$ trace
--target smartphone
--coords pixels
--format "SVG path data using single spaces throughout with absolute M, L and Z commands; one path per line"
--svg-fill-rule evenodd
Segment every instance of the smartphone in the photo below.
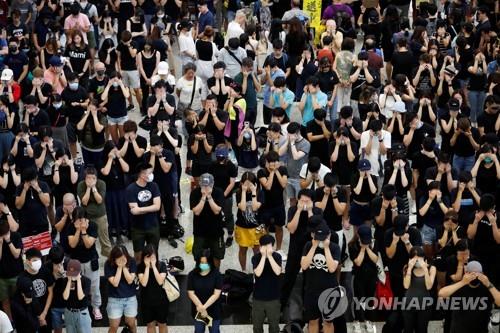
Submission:
M 378 7 L 379 3 L 379 0 L 363 0 L 362 2 L 363 6 L 367 9 L 371 8 L 375 8 Z
M 200 312 L 197 312 L 196 317 L 195 315 L 195 320 L 202 322 L 206 325 L 210 325 L 211 320 L 210 316 L 204 317 L 202 316 Z

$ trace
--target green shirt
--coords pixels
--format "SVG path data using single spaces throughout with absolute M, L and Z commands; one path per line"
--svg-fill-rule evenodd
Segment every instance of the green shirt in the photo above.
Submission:
M 249 109 L 256 109 L 257 107 L 257 93 L 254 84 L 253 80 L 250 74 L 249 74 L 247 78 L 247 87 L 245 95 L 244 93 L 243 95 L 246 101 L 248 110 Z M 234 78 L 235 82 L 236 82 L 242 85 L 243 83 L 243 75 L 241 72 Z
M 93 193 L 91 192 L 89 200 L 87 206 L 82 205 L 85 209 L 87 213 L 87 216 L 89 220 L 95 219 L 106 215 L 105 199 L 106 191 L 106 186 L 105 182 L 101 180 L 97 180 L 96 187 L 98 192 L 102 198 L 102 203 L 98 204 L 95 199 Z M 87 190 L 87 186 L 84 180 L 78 183 L 77 188 L 77 193 L 81 201 Z

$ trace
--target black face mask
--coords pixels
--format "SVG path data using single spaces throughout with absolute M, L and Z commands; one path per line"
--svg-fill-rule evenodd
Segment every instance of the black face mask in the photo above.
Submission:
M 74 16 L 78 15 L 80 11 L 77 9 L 71 9 L 71 15 L 75 15 Z
M 98 74 L 96 75 L 100 76 L 104 76 L 105 72 L 104 70 L 100 70 L 95 72 Z
M 18 51 L 18 47 L 16 46 L 9 46 L 9 51 L 10 53 L 14 53 Z
M 223 163 L 226 159 L 226 157 L 223 157 L 219 156 L 217 157 L 216 158 L 218 163 Z

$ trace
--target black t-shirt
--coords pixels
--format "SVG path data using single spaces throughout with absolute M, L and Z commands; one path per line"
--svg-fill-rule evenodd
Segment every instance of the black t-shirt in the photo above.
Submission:
M 480 306 L 473 310 L 469 308 L 465 309 L 460 308 L 452 310 L 451 319 L 451 327 L 450 332 L 457 333 L 463 333 L 478 332 L 485 333 L 489 331 L 488 326 L 490 319 L 490 314 L 493 304 L 493 299 L 491 294 L 487 288 L 481 284 L 477 288 L 473 288 L 468 285 L 461 288 L 454 293 L 451 297 L 453 299 L 455 298 L 464 300 L 470 300 L 472 299 L 479 302 Z
M 119 191 L 125 189 L 126 185 L 126 176 L 119 161 L 115 158 L 111 163 L 111 167 L 109 171 L 108 175 L 100 174 L 100 179 L 106 183 L 106 192 L 113 191 Z M 107 163 L 107 159 L 106 161 L 105 163 Z
M 84 295 L 85 295 L 83 299 L 79 300 L 77 294 L 76 286 L 77 282 L 73 281 L 71 282 L 70 293 L 68 299 L 66 302 L 66 308 L 71 309 L 87 309 L 90 304 L 90 297 L 91 293 L 90 290 L 91 286 L 91 282 L 89 278 L 82 276 L 81 281 L 82 288 Z M 67 285 L 68 278 L 64 278 L 62 284 Z
M 208 166 L 212 163 L 212 151 L 209 152 L 206 151 L 202 140 L 198 141 L 198 148 L 197 153 L 192 155 L 193 157 L 193 162 L 195 162 L 199 164 L 199 165 Z M 210 146 L 212 146 L 212 150 L 214 149 L 214 139 L 212 135 L 213 134 L 207 133 L 206 135 L 207 141 Z M 191 146 L 194 145 L 196 138 L 195 139 L 195 134 L 191 134 L 188 140 L 188 146 L 191 150 Z
M 296 246 L 301 247 L 305 246 L 306 242 L 311 241 L 311 232 L 308 228 L 309 217 L 307 211 L 301 211 L 300 214 L 298 223 L 295 232 L 290 234 L 290 242 L 293 242 Z M 288 224 L 293 219 L 297 211 L 297 206 L 291 206 L 288 211 Z M 314 206 L 312 211 L 313 215 L 321 215 L 323 210 Z
M 484 133 L 495 133 L 499 134 L 499 132 L 495 130 L 495 125 L 499 115 L 498 113 L 492 114 L 488 113 L 486 111 L 477 116 L 478 128 L 484 127 Z
M 413 137 L 411 142 L 407 148 L 407 152 L 408 156 L 412 156 L 418 151 L 421 149 L 421 145 L 425 137 L 429 136 L 434 138 L 435 136 L 435 131 L 433 127 L 428 124 L 422 122 L 422 126 L 414 131 Z M 405 129 L 404 135 L 408 134 L 410 130 L 410 128 L 408 125 Z
M 447 180 L 447 175 L 446 173 L 442 175 L 442 180 L 440 183 L 440 189 L 444 197 L 445 196 L 449 196 L 450 192 L 448 188 L 446 178 Z M 428 180 L 435 180 L 437 176 L 438 173 L 437 166 L 435 166 L 427 169 L 425 173 L 425 179 Z M 458 178 L 458 171 L 454 168 L 452 166 L 451 171 L 451 175 L 453 180 L 456 181 Z
M 285 188 L 281 186 L 278 179 L 275 174 L 273 178 L 273 182 L 270 190 L 263 189 L 265 197 L 262 208 L 267 209 L 279 207 L 284 206 L 283 192 Z M 261 178 L 269 178 L 270 172 L 265 168 L 257 171 L 257 177 L 260 181 Z M 278 170 L 282 176 L 288 176 L 287 169 L 283 166 L 279 166 Z
M 20 255 L 17 259 L 13 256 L 8 244 L 3 240 L 2 245 L 2 256 L 0 262 L 0 279 L 6 279 L 13 278 L 19 275 L 24 269 L 22 255 Z M 10 232 L 10 239 L 13 245 L 17 249 L 23 249 L 23 245 L 21 235 L 16 232 Z
M 163 148 L 159 156 L 155 156 L 155 166 L 153 171 L 155 183 L 158 185 L 163 196 L 172 195 L 172 193 L 176 193 L 177 187 L 177 177 L 175 159 L 174 154 L 169 150 Z M 160 164 L 160 158 L 163 158 L 167 164 L 170 163 L 171 165 L 169 172 L 164 171 Z M 146 152 L 144 155 L 144 160 L 149 161 L 151 157 L 151 152 Z
M 363 131 L 363 125 L 362 121 L 358 118 L 353 116 L 352 121 L 352 126 L 356 131 L 356 132 L 361 134 Z M 336 132 L 341 126 L 341 122 L 339 118 L 338 118 L 334 121 L 333 126 L 333 131 L 331 132 Z M 356 142 L 359 146 L 360 141 L 355 138 L 351 132 L 350 130 L 349 133 L 349 137 L 351 142 Z M 354 149 L 353 152 L 355 152 Z
M 99 80 L 98 80 L 97 76 L 91 79 L 90 79 L 89 83 L 88 92 L 94 94 L 94 98 L 99 99 L 97 100 L 102 101 L 101 96 L 104 91 L 104 90 L 107 85 L 109 80 L 108 77 L 104 77 L 103 81 Z
M 109 297 L 118 298 L 125 298 L 132 297 L 136 295 L 136 290 L 135 285 L 133 281 L 129 284 L 122 273 L 120 281 L 117 287 L 115 287 L 110 283 L 108 279 L 115 276 L 117 271 L 117 266 L 111 264 L 108 259 L 104 266 L 104 276 L 108 282 L 107 284 Z M 134 259 L 131 258 L 129 263 L 127 265 L 130 273 L 134 275 L 137 271 L 137 266 Z M 154 280 L 154 275 L 152 276 Z
M 463 157 L 469 157 L 475 155 L 475 150 L 472 145 L 469 139 L 464 133 L 459 134 L 453 147 L 453 153 L 458 156 Z M 476 143 L 479 143 L 480 136 L 479 131 L 474 126 L 470 128 L 472 135 L 472 137 Z
M 425 215 L 422 216 L 418 214 L 421 218 L 421 221 L 427 226 L 432 228 L 436 228 L 437 226 L 442 225 L 444 218 L 444 214 L 439 204 L 435 198 L 430 205 Z M 420 201 L 418 205 L 418 209 L 422 208 L 426 203 L 429 198 L 428 195 L 425 195 L 420 198 Z M 450 201 L 449 196 L 443 194 L 442 198 L 442 202 L 445 206 L 450 207 Z
M 135 173 L 135 168 L 143 159 L 141 155 L 141 157 L 137 157 L 132 143 L 129 142 L 124 158 L 125 162 L 126 161 L 130 168 L 130 172 L 131 174 Z M 139 148 L 141 148 L 145 150 L 147 147 L 147 140 L 143 137 L 139 135 L 137 135 L 136 140 L 136 142 Z M 125 138 L 123 137 L 121 138 L 120 138 L 117 146 L 120 150 L 122 148 L 125 142 Z
M 453 240 L 452 231 L 448 230 L 445 230 L 444 225 L 440 225 L 436 227 L 436 239 L 438 240 L 442 238 L 445 231 L 448 235 L 447 242 L 444 247 L 440 247 L 439 254 L 442 258 L 447 258 L 450 256 L 455 256 L 457 252 Z M 467 229 L 461 226 L 457 226 L 456 232 L 458 239 L 463 239 L 467 238 Z
M 332 197 L 330 194 L 326 205 L 323 210 L 322 214 L 329 227 L 332 231 L 338 231 L 342 229 L 342 215 L 339 215 L 335 209 Z M 321 202 L 325 194 L 324 191 L 324 186 L 317 189 L 315 193 L 315 202 Z M 346 197 L 345 190 L 339 188 L 337 194 L 337 198 L 340 203 L 346 203 L 347 201 Z
M 403 74 L 409 78 L 411 78 L 412 71 L 415 66 L 417 59 L 413 55 L 412 51 L 400 52 L 397 51 L 393 53 L 391 61 L 393 67 L 392 76 L 393 79 L 398 74 Z
M 138 70 L 137 69 L 135 58 L 130 55 L 130 51 L 128 46 L 120 42 L 116 48 L 116 50 L 120 53 L 119 57 L 120 60 L 121 70 L 128 71 Z M 137 50 L 137 46 L 136 42 L 132 40 L 130 43 L 130 45 L 132 48 Z M 121 5 L 120 8 L 122 7 Z
M 59 232 L 60 238 L 60 244 L 64 250 L 66 254 L 70 252 L 70 249 L 68 241 L 68 237 L 69 227 L 73 222 L 71 216 L 72 215 L 69 215 L 66 220 L 66 222 L 63 229 Z M 60 206 L 56 208 L 56 210 L 55 219 L 56 223 L 60 221 L 64 215 L 63 208 L 64 207 Z
M 81 103 L 88 99 L 87 91 L 83 87 L 79 86 L 78 90 L 74 91 L 69 88 L 65 88 L 61 94 L 62 100 L 64 101 L 66 114 L 69 120 L 69 122 L 75 125 L 79 122 L 83 115 L 86 110 L 81 106 L 72 106 L 71 103 L 76 102 Z
M 98 259 L 98 254 L 96 248 L 95 241 L 91 248 L 86 248 L 81 237 L 80 238 L 77 245 L 75 248 L 70 248 L 69 254 L 72 259 L 77 259 L 82 263 L 86 263 L 94 259 Z M 87 238 L 88 237 L 98 238 L 97 227 L 96 223 L 90 221 L 86 233 L 88 234 Z M 68 245 L 69 243 L 69 236 L 74 236 L 76 232 L 76 228 L 72 222 L 68 227 Z
M 268 55 L 265 60 L 263 65 L 264 69 L 269 64 L 269 60 L 272 58 L 270 57 L 274 58 L 276 65 L 286 73 L 287 69 L 291 67 L 290 59 L 289 59 L 287 54 L 286 56 L 284 52 L 280 58 L 276 58 L 273 54 Z
M 39 168 L 39 174 L 40 178 L 44 179 L 47 183 L 52 184 L 53 168 L 55 164 L 55 160 L 51 153 L 49 152 L 49 148 L 47 147 L 45 158 L 41 168 Z M 34 156 L 35 159 L 38 159 L 41 155 L 44 149 L 41 144 L 41 140 L 33 146 Z M 52 151 L 55 152 L 59 150 L 64 150 L 64 145 L 61 141 L 57 139 L 53 139 L 53 146 Z
M 60 309 L 66 307 L 66 302 L 63 298 L 63 293 L 66 287 L 66 285 L 67 281 L 63 277 L 57 278 L 52 273 L 54 280 L 53 299 L 52 301 L 51 308 L 56 308 Z M 52 272 L 52 263 L 49 262 L 46 266 L 48 270 Z
M 353 189 L 351 196 L 352 196 L 351 199 L 360 202 L 364 203 L 368 203 L 372 201 L 375 197 L 377 192 L 373 193 L 371 192 L 368 180 L 368 178 L 364 178 L 363 181 L 361 190 L 359 194 L 356 194 Z M 359 173 L 358 173 L 354 175 L 353 181 L 351 184 L 351 188 L 354 189 L 357 185 L 360 177 Z M 377 187 L 377 177 L 373 175 L 369 175 L 372 179 L 374 185 Z
M 217 104 L 221 107 L 223 107 L 229 97 L 229 93 L 225 94 L 222 93 L 220 90 L 218 94 L 216 94 L 217 100 Z M 216 85 L 216 81 L 217 79 L 214 77 L 212 77 L 207 80 L 207 86 L 210 91 L 210 92 L 214 92 L 210 89 Z M 233 79 L 227 76 L 224 76 L 224 82 L 226 87 L 229 87 L 230 85 L 233 81 Z M 219 80 L 222 81 L 220 78 Z
M 369 257 L 366 252 L 362 262 L 360 266 L 354 265 L 354 261 L 358 256 L 361 250 L 360 241 L 355 242 L 350 244 L 348 248 L 350 258 L 353 263 L 353 272 L 354 276 L 358 276 L 365 281 L 376 281 L 378 272 L 377 265 Z M 376 244 L 374 246 L 370 246 L 370 248 L 376 255 L 378 252 L 378 248 Z
M 29 118 L 29 128 L 31 133 L 38 133 L 39 131 L 40 126 L 50 126 L 50 120 L 48 115 L 46 111 L 41 109 L 40 109 L 38 113 L 35 115 L 36 114 L 31 114 Z
M 480 208 L 474 199 L 470 191 L 466 187 L 462 193 L 460 204 L 460 209 L 458 213 L 459 218 L 458 219 L 460 225 L 466 227 L 470 221 L 474 219 L 475 212 Z M 452 189 L 451 196 L 452 200 L 451 201 L 453 204 L 455 201 L 457 196 L 458 188 Z M 478 188 L 476 190 L 479 196 L 481 196 L 481 192 Z
M 310 142 L 310 148 L 309 157 L 316 157 L 320 158 L 322 164 L 326 165 L 326 166 L 330 165 L 330 155 L 328 154 L 329 150 L 329 146 L 328 139 L 324 138 L 316 141 Z M 312 120 L 307 123 L 306 129 L 307 133 L 311 133 L 314 136 L 323 134 L 322 127 L 314 120 Z M 329 121 L 325 120 L 325 124 L 326 128 L 330 129 L 331 125 Z
M 416 185 L 417 189 L 424 191 L 427 189 L 426 176 L 426 172 L 429 168 L 438 166 L 436 159 L 429 157 L 425 155 L 420 151 L 419 151 L 413 155 L 412 162 L 412 169 L 418 171 L 419 177 Z
M 258 211 L 254 211 L 252 208 L 252 194 L 250 190 L 246 194 L 246 210 L 244 211 L 238 208 L 237 215 L 236 226 L 243 228 L 256 228 L 260 223 Z M 264 194 L 262 190 L 257 192 L 257 201 L 262 204 L 264 200 Z M 237 205 L 240 203 L 242 195 L 239 190 L 236 194 L 236 201 Z
M 500 187 L 500 182 L 497 178 L 496 168 L 494 164 L 487 168 L 483 162 L 479 166 L 476 178 L 476 187 L 483 193 L 490 193 L 496 195 Z
M 490 221 L 485 215 L 478 223 L 476 234 L 473 240 L 471 248 L 471 253 L 479 257 L 481 261 L 488 261 L 490 262 L 495 260 L 495 256 L 500 250 L 500 245 L 496 243 L 493 234 L 493 230 Z M 498 220 L 499 212 L 495 215 L 497 216 L 497 226 L 499 226 Z M 474 220 L 470 220 L 470 224 L 473 224 Z
M 120 87 L 116 87 L 110 86 L 108 93 L 108 101 L 106 105 L 107 107 L 107 115 L 112 118 L 118 118 L 127 116 L 126 99 Z
M 318 77 L 319 82 L 320 90 L 325 93 L 330 97 L 333 90 L 336 84 L 340 82 L 336 72 L 331 70 L 327 72 L 324 72 L 320 70 L 316 74 L 317 79 Z
M 23 138 L 17 144 L 17 154 L 14 158 L 16 169 L 20 175 L 23 169 L 30 167 L 36 167 L 34 158 L 30 157 L 27 150 L 27 145 Z M 33 136 L 29 136 L 29 141 L 32 147 L 33 147 L 37 140 Z M 15 140 L 12 140 L 11 150 L 15 143 Z
M 152 128 L 156 128 L 158 116 L 161 114 L 167 115 L 165 116 L 169 117 L 166 119 L 170 121 L 170 124 L 174 124 L 175 120 L 175 112 L 172 112 L 172 114 L 170 114 L 166 111 L 165 107 L 165 103 L 161 100 L 158 106 L 158 110 L 154 117 L 152 117 Z M 174 96 L 170 94 L 166 94 L 165 99 L 166 103 L 171 107 L 175 108 L 176 107 L 175 100 Z M 155 94 L 153 94 L 148 97 L 147 103 L 148 101 L 148 108 L 153 107 L 157 101 L 157 98 Z
M 349 161 L 348 156 L 347 145 L 339 145 L 338 157 L 336 161 L 331 163 L 331 168 L 332 172 L 338 175 L 342 175 L 342 177 L 339 177 L 339 185 L 351 185 L 351 180 L 356 170 L 357 160 L 358 144 L 351 139 L 350 143 L 352 151 L 356 158 L 351 162 Z M 331 157 L 335 149 L 335 139 L 331 142 L 329 152 Z
M 26 193 L 25 202 L 21 209 L 19 209 L 19 231 L 22 237 L 32 236 L 48 230 L 49 226 L 47 216 L 47 209 L 40 200 L 39 195 L 31 186 Z M 39 186 L 44 193 L 50 193 L 49 185 L 42 181 L 38 181 Z M 20 196 L 20 195 L 23 190 L 23 182 L 16 189 L 16 197 Z
M 52 274 L 46 267 L 42 266 L 38 272 L 39 273 L 33 274 L 29 273 L 26 271 L 21 272 L 18 278 L 29 278 L 33 284 L 33 288 L 34 296 L 38 301 L 42 307 L 45 306 L 47 300 L 48 294 L 48 288 L 53 286 L 55 281 Z
M 383 224 L 381 227 L 378 223 L 374 223 L 375 227 L 375 233 L 380 233 L 384 235 L 386 230 L 393 227 L 393 214 L 391 205 L 389 204 L 388 208 L 385 209 L 385 219 Z M 370 205 L 371 207 L 371 213 L 375 221 L 376 216 L 380 215 L 381 209 L 382 209 L 383 197 L 381 196 L 377 196 L 372 200 Z M 404 210 L 405 206 L 404 201 L 400 197 L 396 197 L 397 205 L 396 209 L 398 215 L 404 214 Z
M 143 302 L 147 302 L 148 306 L 166 306 L 168 303 L 168 299 L 162 285 L 159 285 L 155 278 L 154 273 L 152 268 L 148 268 L 149 270 L 149 277 L 148 282 L 144 288 L 141 284 L 141 297 Z M 167 273 L 167 266 L 164 261 L 159 261 L 157 264 L 158 271 L 160 274 Z M 138 274 L 144 274 L 146 268 L 143 262 L 138 265 L 137 270 Z
M 214 186 L 220 189 L 224 192 L 230 183 L 231 178 L 235 179 L 238 175 L 238 170 L 236 166 L 230 161 L 227 158 L 226 161 L 223 163 L 214 162 L 209 168 L 208 173 L 212 174 L 214 178 Z M 226 198 L 232 196 L 232 191 L 231 191 Z
M 409 259 L 409 255 L 404 244 L 402 240 L 400 239 L 397 244 L 396 251 L 394 255 L 391 259 L 388 259 L 388 264 L 391 274 L 402 276 L 403 274 L 403 267 L 407 264 Z M 409 235 L 409 240 L 412 246 L 422 246 L 422 238 L 419 230 L 414 227 L 409 227 L 407 231 Z M 385 245 L 385 250 L 391 246 L 393 239 L 393 228 L 391 228 L 386 231 L 384 239 Z
M 280 276 L 275 274 L 268 259 L 266 257 L 264 268 L 260 277 L 255 276 L 254 281 L 254 286 L 253 299 L 261 301 L 268 301 L 279 300 L 281 295 L 281 291 L 280 284 L 281 281 Z M 252 258 L 252 265 L 254 270 L 258 265 L 262 257 L 262 253 L 256 253 Z M 280 254 L 276 252 L 272 253 L 273 258 L 280 267 L 282 263 L 282 259 Z
M 364 69 L 360 70 L 357 80 L 352 84 L 351 99 L 354 100 L 359 100 L 360 92 L 367 86 L 371 86 L 376 88 L 380 86 L 380 79 L 379 75 L 374 69 L 368 68 L 369 73 L 373 78 L 373 82 L 369 83 L 367 82 Z M 356 71 L 358 67 L 353 65 L 350 75 L 353 75 Z
M 153 205 L 154 198 L 160 197 L 160 191 L 158 185 L 154 182 L 147 183 L 144 187 L 140 186 L 135 182 L 130 184 L 127 188 L 127 199 L 128 203 L 136 203 L 140 209 L 142 207 L 147 207 Z M 157 227 L 158 223 L 158 212 L 151 212 L 146 214 L 138 215 L 132 215 L 132 228 L 144 230 L 148 230 Z
M 217 145 L 225 142 L 224 133 L 224 127 L 221 131 L 216 127 L 212 116 L 210 114 L 207 119 L 207 120 L 205 128 L 207 132 L 213 135 L 214 141 L 214 145 L 217 146 Z M 217 118 L 223 123 L 227 123 L 226 122 L 228 118 L 228 113 L 222 110 L 218 109 L 216 113 Z M 202 110 L 199 115 L 198 119 L 203 119 L 207 110 Z
M 338 284 L 337 280 L 335 276 L 336 272 L 330 273 L 328 270 L 324 249 L 318 246 L 313 257 L 313 260 L 308 268 L 304 272 L 305 285 L 304 290 L 313 295 L 319 294 L 326 289 L 336 287 Z M 330 241 L 330 251 L 332 256 L 335 261 L 340 262 L 340 249 L 338 245 Z M 308 241 L 304 247 L 302 254 L 303 257 L 307 255 L 312 246 L 312 242 Z
M 83 73 L 84 66 L 86 61 L 90 59 L 90 49 L 86 46 L 82 48 L 77 48 L 74 46 L 69 46 L 66 50 L 64 56 L 69 58 L 73 72 L 78 74 Z M 87 68 L 86 74 L 90 68 Z
M 215 290 L 222 290 L 223 279 L 219 271 L 213 268 L 208 274 L 204 276 L 199 273 L 200 272 L 192 271 L 188 274 L 187 287 L 187 291 L 193 291 L 203 305 L 208 299 L 212 296 Z M 220 298 L 214 302 L 207 310 L 208 315 L 215 319 L 221 319 L 221 309 Z M 196 307 L 192 303 L 192 312 L 193 318 L 196 314 Z
M 420 78 L 415 88 L 417 97 L 421 97 L 423 93 L 428 92 L 433 92 L 433 87 L 431 83 L 431 77 L 430 70 L 424 69 L 426 70 L 422 70 L 420 74 Z M 412 73 L 411 78 L 415 77 L 418 70 L 418 68 L 415 68 Z
M 208 238 L 217 238 L 223 235 L 224 233 L 222 226 L 223 220 L 222 211 L 216 215 L 212 210 L 208 201 L 206 199 L 203 209 L 199 215 L 193 214 L 193 235 L 196 236 Z M 220 207 L 224 207 L 224 195 L 222 190 L 214 186 L 211 196 L 215 203 Z M 200 201 L 202 196 L 200 186 L 191 192 L 190 197 L 190 208 L 193 209 Z

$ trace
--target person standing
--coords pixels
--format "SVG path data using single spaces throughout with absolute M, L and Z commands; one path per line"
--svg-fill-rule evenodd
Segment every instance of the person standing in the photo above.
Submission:
M 206 173 L 201 175 L 200 180 L 200 186 L 191 192 L 190 199 L 190 205 L 193 212 L 193 233 L 194 237 L 193 252 L 195 260 L 199 259 L 205 249 L 210 249 L 215 267 L 220 267 L 220 263 L 223 258 L 225 253 L 223 223 L 223 215 L 222 210 L 224 206 L 224 193 L 220 188 L 214 187 L 214 177 L 210 174 Z
M 85 170 L 84 180 L 79 183 L 77 187 L 77 192 L 81 202 L 82 206 L 85 210 L 88 218 L 98 226 L 98 236 L 101 247 L 101 254 L 108 257 L 111 250 L 111 244 L 109 239 L 108 224 L 106 212 L 105 198 L 106 196 L 106 183 L 103 181 L 97 178 L 97 170 L 93 167 L 87 167 Z
M 91 292 L 91 282 L 89 278 L 81 274 L 81 264 L 78 260 L 72 259 L 68 262 L 65 281 L 66 285 L 63 294 L 63 298 L 67 304 L 64 312 L 65 324 L 67 333 L 91 333 L 92 331 L 90 315 L 88 309 L 89 303 L 89 299 Z
M 158 213 L 161 207 L 161 197 L 159 188 L 157 184 L 153 182 L 153 167 L 149 164 L 142 163 L 137 166 L 137 180 L 127 187 L 127 199 L 131 215 L 131 235 L 133 246 L 135 261 L 140 263 L 141 259 L 141 254 L 146 244 L 153 244 L 156 249 L 158 249 L 159 243 L 159 228 Z
M 277 333 L 281 330 L 279 328 L 280 306 L 279 302 L 280 296 L 280 288 L 275 288 L 280 284 L 281 266 L 282 260 L 280 254 L 275 252 L 273 248 L 275 240 L 273 236 L 269 235 L 264 235 L 259 239 L 260 253 L 256 253 L 252 258 L 252 262 L 254 274 L 254 287 L 252 309 L 252 321 L 254 333 L 264 333 L 263 326 L 266 317 L 269 325 L 269 333 Z

